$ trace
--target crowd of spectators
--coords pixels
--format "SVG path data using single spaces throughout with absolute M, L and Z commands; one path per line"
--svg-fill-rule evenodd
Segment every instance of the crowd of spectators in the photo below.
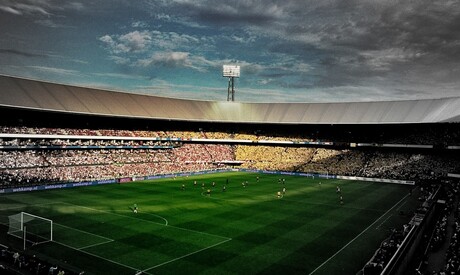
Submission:
M 0 274 L 23 274 L 46 275 L 83 275 L 85 271 L 75 271 L 49 262 L 39 258 L 34 255 L 30 255 L 26 254 L 21 251 L 17 251 L 5 246 L 1 245 L 0 266 Z
M 445 266 L 446 274 L 460 274 L 460 242 L 459 238 L 460 234 L 460 216 L 459 218 L 458 214 L 460 211 L 460 202 L 457 206 L 456 214 L 457 213 L 456 219 L 454 225 L 454 232 L 452 238 L 451 236 L 450 244 L 447 251 L 446 256 L 446 264 Z
M 391 233 L 389 237 L 383 241 L 371 259 L 364 267 L 362 271 L 363 275 L 373 275 L 382 274 L 382 272 L 386 267 L 401 245 L 410 232 L 419 221 L 419 217 L 423 216 L 427 213 L 429 205 L 432 205 L 435 199 L 435 195 L 440 188 L 440 185 L 432 182 L 433 181 L 425 181 L 420 186 L 420 193 L 418 200 L 422 202 L 419 207 L 415 212 L 410 222 L 404 224 L 401 228 L 395 229 L 391 229 Z
M 408 225 L 405 225 L 405 227 L 399 230 L 393 229 L 390 236 L 385 240 L 381 244 L 372 258 L 365 266 L 363 269 L 363 275 L 376 275 L 381 274 L 384 269 L 401 244 L 403 240 L 407 233 Z
M 340 150 L 317 148 L 299 148 L 248 146 L 237 146 L 236 155 L 236 159 L 244 161 L 243 167 L 254 169 L 283 170 L 301 172 L 307 172 L 326 173 L 339 175 L 406 180 L 425 180 L 437 178 L 448 173 L 453 172 L 460 167 L 460 158 L 453 156 L 436 155 L 415 153 L 405 153 L 351 150 L 349 149 Z
M 295 141 L 329 141 L 362 142 L 380 144 L 411 144 L 434 145 L 444 144 L 445 145 L 460 145 L 460 127 L 456 124 L 437 124 L 430 126 L 425 125 L 415 126 L 400 126 L 401 128 L 394 126 L 380 127 L 371 131 L 363 131 L 359 128 L 355 129 L 342 129 L 338 130 L 328 129 L 311 129 L 308 131 L 296 132 L 293 127 L 293 132 L 280 133 L 280 131 L 275 127 L 272 133 L 268 130 L 262 131 L 255 129 L 249 133 L 217 130 L 210 130 L 206 131 L 200 128 L 195 131 L 187 130 L 180 131 L 156 130 L 134 130 L 112 129 L 58 128 L 14 126 L 0 126 L 0 133 L 23 134 L 67 135 L 88 136 L 142 137 L 159 138 L 179 138 L 184 139 L 199 138 L 222 139 L 262 140 Z
M 460 258 L 459 260 L 460 246 L 459 238 L 460 230 L 460 187 L 459 185 L 449 181 L 444 181 L 442 186 L 445 193 L 443 197 L 444 205 L 434 227 L 432 236 L 428 250 L 431 256 L 433 255 L 440 254 L 444 256 L 444 265 L 440 270 L 431 266 L 419 269 L 419 274 L 448 275 L 460 274 Z M 447 241 L 447 249 L 445 249 Z
M 22 139 L 15 138 L 1 139 L 0 137 L 0 146 L 3 146 L 4 148 L 15 147 L 19 147 L 48 146 L 52 147 L 55 146 L 59 147 L 80 146 L 100 146 L 102 147 L 107 146 L 128 147 L 151 146 L 157 146 L 161 147 L 172 146 L 176 146 L 180 144 L 176 141 L 160 140 L 137 140 L 103 139 L 104 140 L 99 139 L 95 140 L 91 139 L 32 139 L 28 138 Z
M 91 150 L 87 149 L 77 150 L 14 150 L 0 151 L 0 187 L 26 186 L 40 184 L 51 183 L 89 181 L 107 179 L 187 172 L 208 170 L 222 168 L 223 163 L 234 159 L 233 152 L 230 145 L 224 145 L 184 144 L 183 146 L 166 149 L 103 149 Z
M 259 146 L 237 145 L 235 151 L 236 160 L 244 162 L 243 163 L 242 167 L 251 169 L 270 170 L 293 171 L 295 167 L 299 166 L 314 155 L 315 149 L 313 148 L 280 147 L 266 146 Z
M 43 127 L 7 126 L 0 126 L 0 133 L 21 134 L 33 134 L 56 135 L 69 135 L 92 136 L 106 136 L 129 137 L 167 137 L 167 134 L 163 131 L 156 131 L 134 130 L 107 129 L 90 129 L 68 128 L 47 128 Z
M 0 138 L 0 146 L 32 146 L 32 148 L 13 148 L 0 150 L 0 184 L 4 186 L 25 185 L 49 182 L 83 181 L 123 177 L 142 176 L 221 168 L 225 163 L 234 161 L 242 164 L 243 168 L 267 170 L 326 173 L 330 174 L 379 178 L 411 180 L 436 178 L 460 167 L 459 157 L 429 154 L 377 151 L 373 150 L 331 149 L 307 147 L 268 146 L 235 144 L 234 145 L 186 142 L 124 140 L 118 138 L 125 137 L 180 138 L 185 141 L 193 138 L 208 139 L 221 139 L 299 141 L 309 138 L 271 136 L 265 133 L 230 133 L 215 131 L 151 131 L 141 130 L 81 129 L 22 127 L 10 127 L 2 126 L 0 132 L 22 134 L 51 134 L 108 137 L 103 139 L 53 138 L 34 139 L 29 137 Z M 86 146 L 113 146 L 121 148 L 82 149 Z M 136 148 L 142 145 L 156 146 L 173 149 L 152 149 Z M 60 146 L 60 150 L 46 149 L 47 146 Z M 33 148 L 33 146 L 44 146 L 45 148 Z M 72 145 L 72 149 L 65 148 Z

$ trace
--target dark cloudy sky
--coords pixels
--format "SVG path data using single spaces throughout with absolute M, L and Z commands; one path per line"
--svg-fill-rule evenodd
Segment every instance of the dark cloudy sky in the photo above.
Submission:
M 390 100 L 436 98 L 460 95 L 460 1 L 444 0 L 391 1 L 387 0 L 348 1 L 344 0 L 104 0 L 82 1 L 55 0 L 0 0 L 0 74 L 18 76 L 69 84 L 171 97 L 207 100 L 227 100 L 227 79 L 222 77 L 222 64 L 241 65 L 241 77 L 236 82 L 236 100 L 247 102 L 324 102 Z

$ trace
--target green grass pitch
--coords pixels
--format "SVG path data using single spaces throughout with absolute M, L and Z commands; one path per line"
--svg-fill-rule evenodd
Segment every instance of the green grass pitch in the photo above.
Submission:
M 54 242 L 27 247 L 30 251 L 85 270 L 85 274 L 134 274 L 138 271 L 151 274 L 356 274 L 372 256 L 382 240 L 388 237 L 390 228 L 399 228 L 411 218 L 409 213 L 417 207 L 416 193 L 409 197 L 409 186 L 390 184 L 250 173 L 230 172 L 222 173 L 99 186 L 1 195 L 0 207 L 0 218 L 3 225 L 8 223 L 7 216 L 23 211 L 54 220 Z M 15 238 L 2 232 L 2 239 L 13 243 Z M 343 205 L 336 190 L 337 185 L 342 189 Z M 279 198 L 277 193 L 282 191 L 284 185 L 287 192 Z M 132 212 L 134 203 L 138 206 L 138 214 Z M 285 178 L 285 184 L 279 183 L 278 178 Z

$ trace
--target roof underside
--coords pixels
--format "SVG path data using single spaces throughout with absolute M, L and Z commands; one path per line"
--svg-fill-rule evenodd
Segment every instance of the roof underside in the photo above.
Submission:
M 0 106 L 96 115 L 146 118 L 187 121 L 254 123 L 283 124 L 382 124 L 460 122 L 460 97 L 401 101 L 368 102 L 330 103 L 248 103 L 186 100 L 110 91 L 65 85 L 0 75 Z

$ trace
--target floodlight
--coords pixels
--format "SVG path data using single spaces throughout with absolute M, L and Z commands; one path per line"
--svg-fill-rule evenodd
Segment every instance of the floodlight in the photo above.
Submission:
M 240 77 L 240 66 L 232 65 L 223 65 L 223 77 Z

